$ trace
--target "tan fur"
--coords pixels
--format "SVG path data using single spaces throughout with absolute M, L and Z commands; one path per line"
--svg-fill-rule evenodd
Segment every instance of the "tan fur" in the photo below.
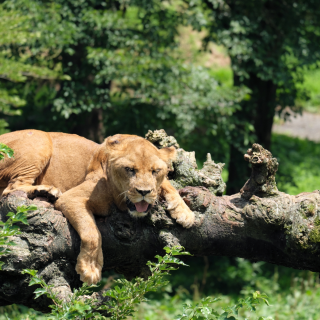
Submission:
M 0 142 L 5 143 L 15 151 L 14 159 L 6 159 L 0 163 L 0 194 L 6 195 L 11 192 L 17 190 L 25 191 L 31 198 L 37 193 L 47 193 L 54 197 L 59 198 L 55 204 L 56 209 L 61 210 L 81 237 L 81 249 L 77 261 L 76 270 L 82 281 L 89 283 L 97 283 L 101 278 L 101 272 L 103 264 L 103 257 L 101 245 L 101 235 L 95 223 L 94 215 L 107 215 L 110 207 L 113 203 L 121 210 L 128 210 L 133 217 L 144 217 L 148 212 L 138 212 L 134 204 L 139 203 L 155 204 L 160 195 L 168 202 L 168 209 L 172 217 L 185 228 L 191 227 L 194 222 L 194 215 L 167 179 L 168 167 L 176 155 L 176 150 L 172 147 L 159 150 L 152 144 L 141 137 L 130 135 L 116 135 L 108 138 L 100 145 L 76 135 L 60 133 L 48 133 L 36 130 L 22 130 L 0 136 Z

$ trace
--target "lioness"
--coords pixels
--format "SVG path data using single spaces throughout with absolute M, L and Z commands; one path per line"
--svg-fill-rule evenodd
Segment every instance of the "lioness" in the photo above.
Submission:
M 0 136 L 0 142 L 4 143 L 14 150 L 14 159 L 6 159 L 0 163 L 0 191 L 3 196 L 17 190 L 25 191 L 30 198 L 43 194 L 48 194 L 58 199 L 55 203 L 55 208 L 62 211 L 79 235 L 81 239 L 81 248 L 77 261 L 76 270 L 83 282 L 96 283 L 101 279 L 101 272 L 103 264 L 103 257 L 101 245 L 101 235 L 95 223 L 94 214 L 104 216 L 108 214 L 109 207 L 113 203 L 121 210 L 128 210 L 133 217 L 144 217 L 160 195 L 167 201 L 170 214 L 179 223 L 186 228 L 191 227 L 194 221 L 194 215 L 166 178 L 170 162 L 175 159 L 176 151 L 174 147 L 159 149 L 143 138 L 132 135 L 117 135 L 109 137 L 100 145 L 77 135 L 58 133 L 48 133 L 36 130 L 25 130 L 5 134 Z

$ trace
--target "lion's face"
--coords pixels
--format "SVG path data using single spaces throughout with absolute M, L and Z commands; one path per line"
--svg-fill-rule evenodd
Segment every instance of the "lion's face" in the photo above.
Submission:
M 141 137 L 129 135 L 118 135 L 111 137 L 106 140 L 108 156 L 108 179 L 111 179 L 116 191 L 113 196 L 119 198 L 114 200 L 119 208 L 123 209 L 126 207 L 131 215 L 137 217 L 142 217 L 146 215 L 151 207 L 157 200 L 161 184 L 166 176 L 168 171 L 168 166 L 173 159 L 174 161 L 176 154 L 176 150 L 172 147 L 159 150 L 152 144 Z

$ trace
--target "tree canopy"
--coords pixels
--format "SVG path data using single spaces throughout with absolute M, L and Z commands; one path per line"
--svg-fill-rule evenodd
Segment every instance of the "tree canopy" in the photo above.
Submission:
M 19 129 L 29 127 L 54 131 L 60 130 L 80 134 L 101 142 L 106 135 L 122 131 L 144 134 L 148 129 L 158 128 L 160 123 L 183 138 L 194 132 L 215 136 L 219 132 L 231 131 L 234 126 L 228 119 L 239 108 L 239 104 L 245 93 L 245 89 L 223 87 L 216 81 L 207 68 L 186 63 L 181 55 L 178 38 L 178 28 L 183 25 L 191 25 L 199 30 L 207 21 L 199 6 L 177 1 L 169 3 L 158 0 L 150 1 L 60 1 L 46 2 L 30 0 L 24 1 L 18 0 L 2 2 L 4 17 L 13 21 L 24 16 L 24 21 L 17 25 L 13 32 L 32 35 L 23 40 L 4 44 L 0 48 L 5 58 L 16 66 L 21 78 L 12 80 L 2 79 L 2 85 L 7 95 L 13 90 L 22 103 L 24 118 L 3 116 L 10 124 L 10 129 Z M 22 62 L 25 69 L 29 66 L 47 75 L 33 76 L 22 72 L 18 64 Z
M 164 128 L 177 136 L 186 149 L 194 149 L 203 160 L 206 151 L 212 152 L 217 160 L 227 162 L 232 158 L 241 157 L 249 142 L 257 141 L 269 149 L 272 124 L 276 109 L 280 112 L 286 105 L 298 110 L 296 99 L 306 94 L 299 85 L 303 79 L 304 68 L 316 65 L 319 58 L 318 50 L 320 5 L 312 0 L 291 2 L 269 0 L 259 1 L 177 1 L 168 2 L 159 0 L 84 1 L 76 0 L 61 1 L 9 0 L 0 2 L 0 85 L 0 101 L 1 131 L 29 128 L 76 133 L 100 142 L 108 135 L 121 132 L 143 135 L 150 129 Z M 233 86 L 224 86 L 216 78 L 211 69 L 188 60 L 180 44 L 180 26 L 187 26 L 204 34 L 204 50 L 211 41 L 223 45 L 230 57 L 234 81 Z M 230 161 L 229 172 L 228 193 L 238 192 L 245 179 L 249 167 L 239 161 Z M 239 167 L 234 167 L 233 163 L 239 163 Z

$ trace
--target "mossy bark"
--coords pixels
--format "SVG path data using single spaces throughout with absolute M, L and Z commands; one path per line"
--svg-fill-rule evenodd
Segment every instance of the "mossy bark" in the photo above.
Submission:
M 189 229 L 184 229 L 171 218 L 166 209 L 166 203 L 160 202 L 145 218 L 135 219 L 125 212 L 121 212 L 115 207 L 110 210 L 110 214 L 106 218 L 97 217 L 96 222 L 102 235 L 104 258 L 104 270 L 113 269 L 129 278 L 148 275 L 147 261 L 152 259 L 157 254 L 163 254 L 162 247 L 181 244 L 188 251 L 197 256 L 222 255 L 247 258 L 256 261 L 260 260 L 299 269 L 303 269 L 320 272 L 320 191 L 293 196 L 277 191 L 274 177 L 278 164 L 270 152 L 255 144 L 245 157 L 252 165 L 252 175 L 240 193 L 230 196 L 217 196 L 212 189 L 201 186 L 187 186 L 180 190 L 180 194 L 188 205 L 196 214 L 196 224 Z M 75 269 L 76 260 L 80 247 L 80 238 L 62 214 L 54 209 L 53 205 L 39 199 L 29 200 L 22 192 L 2 199 L 0 207 L 0 219 L 5 221 L 7 212 L 16 210 L 17 206 L 33 204 L 38 205 L 38 210 L 29 214 L 29 226 L 21 225 L 22 234 L 13 240 L 18 244 L 9 255 L 4 258 L 5 264 L 0 274 L 0 305 L 18 303 L 47 312 L 49 301 L 45 298 L 34 299 L 33 292 L 35 288 L 28 286 L 29 277 L 20 273 L 24 268 L 37 269 L 47 282 L 55 286 L 55 290 L 63 296 L 71 292 L 71 289 L 81 284 Z M 179 175 L 175 173 L 177 180 Z

